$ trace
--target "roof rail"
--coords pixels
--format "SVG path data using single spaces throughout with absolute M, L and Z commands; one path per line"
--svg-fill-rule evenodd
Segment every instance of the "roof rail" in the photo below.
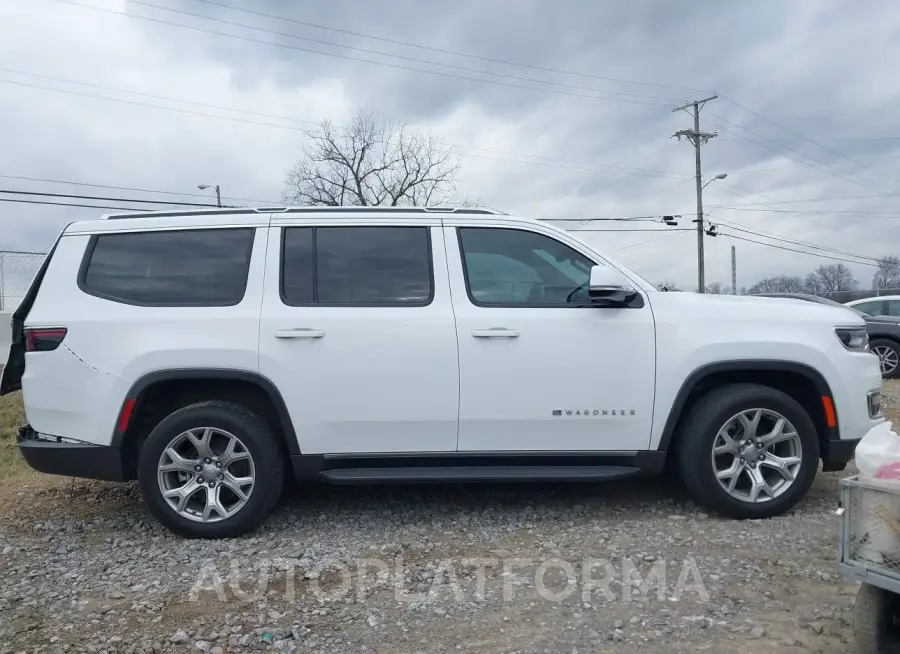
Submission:
M 429 213 L 447 213 L 471 215 L 509 215 L 503 212 L 486 208 L 430 207 L 351 206 L 326 206 L 304 207 L 282 206 L 284 207 L 257 207 L 217 208 L 197 210 L 149 211 L 128 213 L 109 214 L 102 216 L 106 219 L 120 219 L 146 217 L 174 217 L 199 216 L 213 214 L 275 213 L 317 214 L 340 213 L 365 213 L 369 212 L 380 213 L 422 214 Z

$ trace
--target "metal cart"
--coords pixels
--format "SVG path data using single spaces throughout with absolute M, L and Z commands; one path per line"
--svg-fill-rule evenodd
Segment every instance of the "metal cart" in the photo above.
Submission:
M 900 480 L 860 479 L 858 475 L 841 480 L 840 529 L 838 566 L 844 577 L 862 582 L 856 598 L 853 621 L 853 629 L 858 651 L 863 654 L 900 652 Z

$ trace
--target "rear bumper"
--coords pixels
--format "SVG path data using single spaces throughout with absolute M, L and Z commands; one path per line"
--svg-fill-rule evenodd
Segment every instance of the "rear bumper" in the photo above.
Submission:
M 861 439 L 830 439 L 824 441 L 821 453 L 823 464 L 822 470 L 826 472 L 842 471 L 853 457 L 857 445 Z
M 17 443 L 19 450 L 31 468 L 43 473 L 108 481 L 127 481 L 123 468 L 121 452 L 119 448 L 63 440 L 38 434 L 29 424 L 19 429 L 17 436 Z

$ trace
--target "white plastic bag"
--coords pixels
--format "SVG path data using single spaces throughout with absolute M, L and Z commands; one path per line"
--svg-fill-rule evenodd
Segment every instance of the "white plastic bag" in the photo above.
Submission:
M 870 479 L 883 476 L 878 474 L 885 466 L 893 465 L 900 465 L 900 436 L 891 429 L 892 423 L 886 421 L 869 431 L 858 444 L 855 450 L 855 460 L 861 476 Z

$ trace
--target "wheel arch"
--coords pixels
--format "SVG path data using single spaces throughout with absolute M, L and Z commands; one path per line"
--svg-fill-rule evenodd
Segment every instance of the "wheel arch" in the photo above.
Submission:
M 820 443 L 839 438 L 837 416 L 830 387 L 821 373 L 809 365 L 797 362 L 778 360 L 735 360 L 706 364 L 695 369 L 683 382 L 669 411 L 657 451 L 671 451 L 677 442 L 678 429 L 682 420 L 707 389 L 714 385 L 747 382 L 758 383 L 784 391 L 798 401 L 809 414 L 816 428 Z M 825 397 L 829 398 L 834 414 L 834 426 L 830 426 L 823 403 Z
M 892 333 L 877 333 L 869 336 L 870 345 L 877 340 L 886 341 L 894 345 L 898 349 L 898 353 L 900 353 L 900 336 Z M 883 371 L 881 375 L 885 375 Z
M 142 442 L 158 417 L 185 404 L 203 400 L 226 399 L 241 402 L 262 415 L 282 438 L 286 454 L 293 456 L 301 454 L 294 427 L 285 402 L 280 392 L 271 380 L 253 371 L 225 369 L 188 368 L 159 370 L 144 375 L 134 382 L 125 397 L 113 431 L 112 445 L 121 449 L 125 473 L 132 477 L 136 474 L 136 464 Z
M 891 342 L 899 347 L 900 347 L 900 336 L 890 333 L 878 333 L 870 335 L 870 342 L 876 340 L 885 340 Z

